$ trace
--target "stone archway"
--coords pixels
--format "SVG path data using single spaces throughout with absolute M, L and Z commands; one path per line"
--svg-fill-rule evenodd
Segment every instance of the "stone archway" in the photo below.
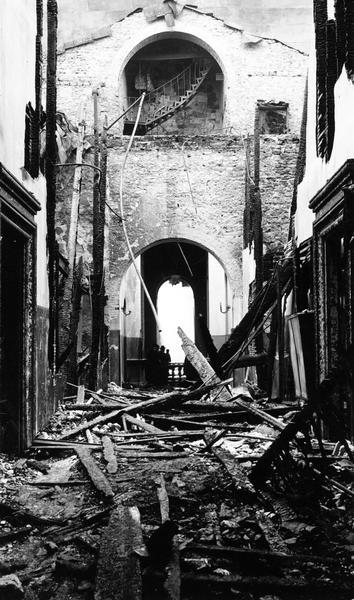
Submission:
M 141 272 L 153 302 L 156 307 L 159 289 L 165 281 L 182 282 L 191 287 L 194 300 L 194 319 L 195 341 L 202 352 L 208 355 L 208 341 L 205 337 L 205 325 L 209 326 L 215 344 L 218 348 L 225 340 L 232 326 L 230 296 L 227 274 L 219 259 L 206 248 L 195 242 L 177 239 L 165 239 L 156 242 L 143 249 L 135 261 Z M 120 288 L 119 331 L 111 331 L 111 371 L 113 379 L 133 383 L 142 382 L 144 360 L 148 352 L 156 342 L 161 343 L 159 332 L 149 303 L 143 293 L 133 265 L 130 265 L 125 274 Z

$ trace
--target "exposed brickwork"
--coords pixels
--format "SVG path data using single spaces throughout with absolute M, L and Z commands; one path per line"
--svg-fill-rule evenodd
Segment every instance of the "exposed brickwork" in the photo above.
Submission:
M 177 138 L 176 137 L 150 137 L 136 139 L 127 163 L 124 178 L 124 208 L 129 237 L 134 250 L 137 254 L 151 244 L 169 238 L 185 239 L 203 245 L 219 259 L 229 274 L 231 285 L 236 295 L 241 296 L 241 283 L 245 164 L 245 151 L 242 137 L 225 136 Z M 265 249 L 269 249 L 287 241 L 288 223 L 299 138 L 290 135 L 274 136 L 261 136 L 260 185 L 262 202 Z M 120 281 L 130 263 L 121 225 L 116 217 L 106 209 L 107 228 L 106 237 L 108 241 L 107 261 L 109 304 L 113 311 L 117 303 Z M 77 245 L 77 256 L 83 256 L 86 262 L 91 263 L 92 243 L 92 171 L 88 169 L 83 179 Z M 119 213 L 119 176 L 128 139 L 110 136 L 108 161 L 109 177 L 109 204 Z M 57 232 L 60 248 L 65 254 L 72 183 L 72 168 L 62 169 L 58 192 L 57 221 Z M 184 163 L 185 158 L 192 190 L 191 194 Z M 85 162 L 92 162 L 91 151 L 85 154 Z
M 100 104 L 102 111 L 107 111 L 110 122 L 121 113 L 123 97 L 119 82 L 125 64 L 137 50 L 146 44 L 146 40 L 155 41 L 160 35 L 172 34 L 198 43 L 208 50 L 219 63 L 224 73 L 225 95 L 224 127 L 232 126 L 235 134 L 251 132 L 254 114 L 254 109 L 257 99 L 289 102 L 289 127 L 291 131 L 299 132 L 304 85 L 304 78 L 307 62 L 306 56 L 280 43 L 263 40 L 253 45 L 240 31 L 225 26 L 222 21 L 185 9 L 171 32 L 162 19 L 148 25 L 142 13 L 133 14 L 112 27 L 112 36 L 76 48 L 70 49 L 58 57 L 58 108 L 66 113 L 71 120 L 77 121 L 80 104 L 86 99 L 88 106 L 87 122 L 92 123 L 91 95 L 93 87 L 100 86 Z
M 263 213 L 264 243 L 267 249 L 287 241 L 288 219 L 296 160 L 307 59 L 304 55 L 277 42 L 247 38 L 242 32 L 228 27 L 220 20 L 185 9 L 172 30 L 167 27 L 163 19 L 147 25 L 142 13 L 134 14 L 113 26 L 112 36 L 66 51 L 58 59 L 58 106 L 73 122 L 77 122 L 80 105 L 87 101 L 87 133 L 92 132 L 92 88 L 100 86 L 99 102 L 102 117 L 106 111 L 109 124 L 121 113 L 124 95 L 124 67 L 139 49 L 163 36 L 172 34 L 200 45 L 218 62 L 224 76 L 224 127 L 228 127 L 229 135 L 191 135 L 185 130 L 183 136 L 147 136 L 136 139 L 127 163 L 124 180 L 124 214 L 130 239 L 135 253 L 139 254 L 151 244 L 174 238 L 200 244 L 217 257 L 227 271 L 234 298 L 242 299 L 243 216 L 245 192 L 245 157 L 244 134 L 253 134 L 255 107 L 258 100 L 289 103 L 288 125 L 290 133 L 276 136 L 266 135 L 261 137 L 260 164 L 260 185 Z M 117 310 L 121 280 L 130 263 L 121 225 L 117 217 L 107 210 L 106 265 L 107 320 L 111 320 L 112 330 L 118 330 Z M 121 122 L 108 132 L 108 202 L 119 213 L 119 177 L 128 139 L 121 136 Z M 77 253 L 90 263 L 92 246 L 92 173 L 86 170 L 83 180 Z M 65 190 L 66 184 L 59 195 L 58 211 L 61 223 L 57 230 L 61 247 L 65 249 L 70 198 Z M 91 154 L 87 151 L 84 161 L 92 161 Z M 60 176 L 68 179 L 69 172 Z
M 183 138 L 183 142 L 169 137 L 163 138 L 141 139 L 135 143 L 126 168 L 124 179 L 124 195 L 125 217 L 130 240 L 135 252 L 139 253 L 150 244 L 168 238 L 181 238 L 199 243 L 215 254 L 228 272 L 231 285 L 236 295 L 241 296 L 241 269 L 244 201 L 245 157 L 243 139 L 238 137 L 219 136 Z M 299 138 L 286 135 L 282 136 L 261 136 L 261 173 L 260 178 L 264 226 L 264 241 L 267 249 L 287 241 L 288 219 Z M 117 286 L 129 263 L 129 259 L 121 226 L 113 216 L 110 228 L 110 296 L 117 298 Z M 109 163 L 111 204 L 118 210 L 119 177 L 126 141 L 116 138 L 110 140 Z M 183 153 L 185 158 L 192 190 L 191 196 L 186 172 L 184 168 Z

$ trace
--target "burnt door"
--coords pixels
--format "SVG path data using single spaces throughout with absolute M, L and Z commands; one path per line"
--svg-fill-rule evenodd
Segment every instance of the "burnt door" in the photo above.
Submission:
M 2 219 L 1 224 L 1 278 L 0 299 L 1 305 L 0 318 L 1 336 L 0 379 L 1 400 L 0 409 L 0 450 L 17 451 L 21 445 L 21 433 L 23 417 L 22 399 L 23 395 L 24 361 L 24 281 L 25 247 L 26 239 L 17 228 Z

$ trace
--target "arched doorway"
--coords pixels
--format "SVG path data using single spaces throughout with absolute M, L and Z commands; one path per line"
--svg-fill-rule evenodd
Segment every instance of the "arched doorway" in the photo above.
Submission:
M 173 363 L 183 363 L 184 359 L 184 353 L 181 347 L 181 342 L 176 330 L 180 326 L 186 334 L 194 341 L 195 337 L 195 307 L 193 290 L 190 285 L 182 280 L 178 276 L 174 276 L 160 286 L 157 295 L 157 310 L 161 327 L 160 342 L 168 349 Z
M 232 299 L 226 273 L 222 265 L 206 248 L 189 241 L 175 239 L 161 241 L 147 248 L 137 257 L 136 261 L 153 302 L 161 318 L 161 301 L 165 306 L 165 314 L 160 325 L 162 330 L 160 335 L 151 307 L 144 294 L 133 265 L 129 267 L 122 281 L 120 297 L 120 341 L 119 345 L 120 359 L 120 376 L 117 380 L 129 383 L 144 383 L 144 362 L 149 351 L 156 343 L 164 345 L 170 349 L 171 342 L 165 340 L 164 323 L 175 320 L 176 304 L 181 303 L 177 293 L 182 292 L 189 317 L 189 325 L 186 332 L 195 342 L 197 346 L 204 354 L 208 356 L 210 339 L 206 336 L 206 325 L 217 350 L 229 335 L 233 322 Z M 179 339 L 173 332 L 174 344 L 180 345 Z M 179 353 L 177 362 L 183 362 L 183 356 Z M 176 331 L 175 322 L 171 330 Z M 189 301 L 185 296 L 189 293 Z M 183 328 L 183 322 L 178 324 Z
M 223 73 L 217 61 L 202 45 L 176 33 L 156 36 L 154 40 L 137 50 L 127 63 L 121 77 L 120 86 L 125 110 L 134 103 L 144 91 L 146 95 L 139 121 L 137 135 L 143 135 L 149 131 L 156 135 L 178 133 L 202 133 L 207 134 L 221 129 L 223 121 L 223 78 Z M 125 115 L 124 134 L 130 134 L 137 115 L 138 103 Z

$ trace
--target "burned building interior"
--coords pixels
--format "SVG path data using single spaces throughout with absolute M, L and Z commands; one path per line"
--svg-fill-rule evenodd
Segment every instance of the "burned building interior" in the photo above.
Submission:
M 210 599 L 267 600 L 352 600 L 354 579 L 354 111 L 354 10 L 352 0 L 275 1 L 199 0 L 196 5 L 174 0 L 21 0 L 0 2 L 0 600 L 193 600 L 201 594 Z

